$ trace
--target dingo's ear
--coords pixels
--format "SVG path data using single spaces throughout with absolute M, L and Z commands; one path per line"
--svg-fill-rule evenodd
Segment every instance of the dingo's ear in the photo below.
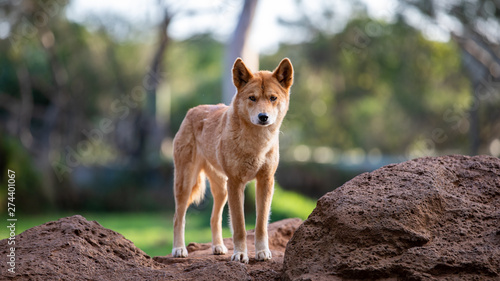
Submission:
M 237 58 L 233 66 L 232 72 L 233 74 L 233 82 L 237 89 L 247 84 L 250 79 L 254 77 L 253 76 L 251 72 L 246 66 L 241 58 Z
M 287 89 L 292 86 L 293 82 L 293 68 L 291 63 L 289 59 L 288 58 L 284 58 L 280 63 L 278 67 L 274 70 L 273 75 L 283 87 Z

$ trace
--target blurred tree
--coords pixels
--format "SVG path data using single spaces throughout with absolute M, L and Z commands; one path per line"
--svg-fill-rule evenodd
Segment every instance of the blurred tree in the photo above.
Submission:
M 147 154 L 147 159 L 153 161 L 147 161 L 151 164 L 158 164 L 159 157 L 159 153 L 161 150 L 161 142 L 164 137 L 169 125 L 157 115 L 157 91 L 160 83 L 163 78 L 162 74 L 164 71 L 163 63 L 166 50 L 169 42 L 168 27 L 174 15 L 171 7 L 165 6 L 163 8 L 163 18 L 158 28 L 158 45 L 155 51 L 149 68 L 145 78 L 147 80 L 145 84 L 147 92 L 147 96 L 145 116 L 146 131 L 141 131 L 141 134 L 146 134 L 147 141 L 146 142 L 148 151 L 144 151 L 140 154 Z M 141 144 L 141 149 L 144 150 L 145 143 Z
M 64 16 L 65 2 L 59 0 L 25 1 L 0 1 L 1 28 L 0 59 L 0 165 L 23 169 L 29 177 L 23 194 L 31 194 L 49 203 L 37 205 L 41 208 L 52 204 L 56 207 L 95 206 L 97 201 L 82 203 L 78 199 L 92 197 L 91 187 L 102 192 L 102 201 L 121 198 L 108 206 L 132 206 L 139 189 L 158 179 L 152 173 L 140 172 L 149 152 L 157 154 L 160 138 L 148 149 L 151 136 L 164 135 L 158 122 L 161 94 L 168 93 L 172 98 L 170 125 L 164 127 L 166 136 L 175 134 L 189 108 L 201 104 L 221 102 L 222 77 L 230 78 L 230 68 L 223 71 L 227 48 L 211 34 L 199 34 L 178 42 L 168 37 L 168 26 L 173 17 L 188 17 L 196 13 L 214 13 L 218 10 L 189 11 L 181 4 L 168 7 L 154 37 L 136 35 L 145 31 L 133 27 L 124 19 L 109 17 L 98 19 L 92 18 L 84 25 L 68 21 Z M 305 8 L 296 22 L 284 21 L 294 36 L 300 28 L 308 36 L 303 43 L 282 45 L 276 54 L 261 56 L 262 69 L 273 69 L 283 57 L 290 57 L 295 67 L 295 83 L 292 89 L 291 107 L 284 124 L 282 142 L 283 160 L 296 160 L 326 163 L 384 154 L 419 156 L 441 153 L 464 153 L 469 143 L 466 134 L 475 121 L 469 115 L 471 104 L 480 109 L 478 115 L 480 151 L 484 151 L 500 129 L 496 81 L 495 48 L 491 54 L 482 42 L 457 33 L 455 39 L 459 44 L 430 41 L 401 16 L 391 23 L 369 19 L 363 10 L 355 12 L 349 22 L 340 22 L 333 8 L 325 1 L 326 8 L 319 15 Z M 485 73 L 491 76 L 477 93 L 479 102 L 473 102 L 469 92 L 471 85 L 460 66 L 460 49 L 480 68 L 470 74 Z M 311 172 L 320 170 L 314 167 L 310 169 L 295 169 L 307 172 L 304 183 L 318 181 L 320 176 Z M 124 28 L 129 36 L 121 36 L 114 31 L 116 26 Z M 168 142 L 163 142 L 162 152 L 169 152 Z M 484 3 L 488 13 L 499 11 Z M 251 17 L 254 7 L 241 13 Z M 87 179 L 98 173 L 96 182 Z M 157 44 L 151 44 L 149 38 L 157 38 Z M 234 36 L 248 33 L 236 30 Z M 73 184 L 77 182 L 81 185 L 78 191 Z M 40 179 L 42 185 L 33 184 Z M 24 149 L 31 153 L 20 153 Z
M 1 115 L 6 127 L 0 130 L 19 138 L 24 146 L 36 156 L 36 162 L 42 172 L 44 183 L 45 194 L 50 200 L 54 201 L 53 181 L 51 175 L 51 166 L 48 160 L 51 149 L 51 136 L 57 133 L 58 129 L 68 130 L 67 123 L 60 121 L 74 114 L 78 114 L 79 110 L 65 113 L 64 109 L 71 106 L 70 94 L 67 86 L 68 76 L 67 70 L 54 47 L 60 31 L 71 27 L 60 17 L 60 13 L 66 4 L 55 1 L 4 1 L 0 7 L 1 13 L 7 16 L 10 31 L 6 40 L 2 40 L 0 47 L 2 55 L 2 79 L 0 97 L 3 110 Z M 32 123 L 36 124 L 36 130 L 32 128 Z M 19 110 L 12 111 L 13 107 Z
M 440 4 L 435 1 L 401 1 L 402 4 L 392 9 L 397 25 L 388 25 L 382 22 L 372 21 L 356 26 L 351 22 L 337 37 L 341 39 L 334 44 L 328 44 L 334 34 L 338 33 L 338 27 L 342 25 L 335 13 L 327 3 L 322 3 L 323 14 L 311 14 L 304 8 L 306 1 L 297 1 L 298 9 L 304 13 L 295 20 L 279 20 L 295 32 L 299 29 L 306 30 L 315 44 L 306 43 L 311 53 L 307 56 L 320 66 L 329 65 L 330 69 L 338 66 L 339 61 L 327 59 L 335 52 L 342 52 L 346 58 L 352 62 L 342 66 L 340 73 L 326 76 L 323 71 L 314 73 L 324 79 L 333 79 L 343 88 L 357 81 L 361 89 L 350 94 L 353 99 L 369 88 L 383 86 L 379 76 L 370 72 L 384 72 L 390 67 L 395 67 L 396 72 L 386 72 L 394 79 L 406 79 L 398 87 L 395 82 L 390 82 L 397 90 L 397 94 L 387 96 L 396 100 L 403 105 L 402 112 L 390 112 L 394 114 L 401 114 L 402 119 L 394 118 L 379 120 L 376 127 L 380 129 L 381 123 L 399 120 L 400 125 L 407 126 L 419 119 L 416 124 L 426 130 L 413 130 L 406 139 L 407 155 L 420 156 L 435 153 L 437 148 L 448 148 L 448 152 L 463 153 L 488 153 L 490 143 L 499 137 L 494 133 L 498 130 L 499 118 L 496 109 L 500 100 L 498 78 L 498 39 L 495 35 L 499 25 L 498 16 L 498 7 L 490 1 L 461 2 L 455 1 Z M 378 44 L 387 45 L 381 42 L 392 42 L 388 49 L 392 50 L 398 45 L 407 49 L 401 52 L 388 52 L 384 55 L 387 59 L 376 65 L 364 64 L 364 68 L 355 73 L 350 82 L 342 73 L 356 65 L 368 54 L 372 55 Z M 427 43 L 420 33 L 430 31 L 432 22 L 437 29 L 451 32 L 461 52 L 449 44 L 451 53 L 441 51 L 436 47 L 441 44 Z M 475 38 L 471 40 L 457 35 L 459 30 L 446 29 L 446 24 L 450 24 L 449 17 L 457 17 L 456 22 L 463 22 L 464 30 L 473 29 Z M 434 95 L 440 92 L 443 86 L 451 86 L 454 91 L 447 106 L 444 99 L 431 103 L 420 96 Z M 367 12 L 362 3 L 358 1 L 351 5 L 352 11 L 351 18 L 367 18 Z M 419 29 L 413 32 L 421 38 L 417 41 L 408 39 L 406 35 L 393 33 L 405 26 L 409 27 L 408 21 L 414 27 L 407 30 Z M 443 70 L 443 66 L 450 67 L 443 83 L 432 82 L 437 76 L 431 77 L 425 74 Z M 363 108 L 373 113 L 381 99 L 373 99 L 372 104 L 365 102 Z M 336 128 L 337 138 L 342 139 L 355 137 L 350 128 L 346 134 Z M 416 22 L 413 6 L 430 17 Z M 433 45 L 433 51 L 419 54 L 422 46 L 420 42 Z M 459 58 L 463 55 L 462 61 L 468 71 L 463 73 L 452 54 Z M 473 85 L 472 98 L 467 98 L 463 94 L 468 85 Z M 416 58 L 415 64 L 397 66 L 402 59 L 409 60 Z M 323 101 L 317 101 L 312 106 L 323 112 L 325 108 Z M 400 136 L 395 137 L 393 133 L 386 144 L 396 141 L 401 144 Z M 466 72 L 472 76 L 471 83 L 464 83 L 463 76 Z M 352 99 L 337 112 L 346 112 L 348 107 L 352 107 Z M 468 143 L 472 149 L 463 149 L 467 142 L 463 135 L 468 132 L 470 136 Z M 313 82 L 315 78 L 311 78 L 310 85 L 317 89 L 321 83 Z M 497 43 L 485 44 L 481 38 L 487 38 Z M 435 60 L 431 60 L 430 54 L 442 54 Z M 399 125 L 395 123 L 388 132 L 393 132 Z M 313 66 L 307 71 L 311 72 L 318 68 Z M 347 123 L 351 123 L 354 116 L 350 116 Z M 435 109 L 438 104 L 442 105 L 439 111 Z M 405 42 L 414 42 L 418 45 L 410 45 Z M 397 150 L 400 154 L 403 149 L 400 146 Z M 418 153 L 408 153 L 408 151 L 421 151 Z M 430 120 L 433 126 L 427 125 Z M 370 118 L 370 123 L 376 121 Z M 478 116 L 477 111 L 482 108 Z M 468 19 L 459 19 L 464 16 Z
M 0 43 L 0 132 L 18 138 L 34 160 L 24 163 L 33 163 L 41 173 L 42 181 L 40 185 L 46 200 L 55 204 L 71 204 L 72 187 L 71 181 L 61 182 L 79 166 L 92 163 L 100 163 L 114 157 L 114 151 L 107 141 L 122 130 L 115 130 L 122 120 L 133 118 L 138 103 L 125 104 L 122 90 L 132 88 L 134 81 L 140 81 L 140 73 L 120 65 L 124 64 L 123 57 L 131 57 L 140 58 L 139 48 L 125 44 L 118 44 L 105 32 L 90 33 L 84 26 L 67 21 L 62 12 L 66 4 L 62 1 L 5 1 L 0 4 L 0 13 L 6 16 L 9 31 Z M 60 188 L 65 188 L 65 192 L 55 192 Z M 126 127 L 130 131 L 134 131 L 133 127 Z
M 4 1 L 0 3 L 3 27 L 9 26 L 0 44 L 0 138 L 16 137 L 33 160 L 21 162 L 32 166 L 21 167 L 27 171 L 32 168 L 40 171 L 40 183 L 29 185 L 39 190 L 45 202 L 56 207 L 67 206 L 81 206 L 77 195 L 89 191 L 75 190 L 73 179 L 88 181 L 90 174 L 74 173 L 84 167 L 95 167 L 101 165 L 113 165 L 119 169 L 135 169 L 141 167 L 146 150 L 148 139 L 152 131 L 147 120 L 158 119 L 156 93 L 162 79 L 169 73 L 185 84 L 171 83 L 181 89 L 188 85 L 197 87 L 192 89 L 202 93 L 175 110 L 182 117 L 189 107 L 201 103 L 214 103 L 220 101 L 222 46 L 207 35 L 176 44 L 172 47 L 177 57 L 167 59 L 168 23 L 173 16 L 190 16 L 197 11 L 189 11 L 180 6 L 169 6 L 165 13 L 164 21 L 159 26 L 158 45 L 152 45 L 142 36 L 131 36 L 137 31 L 121 18 L 113 16 L 98 18 L 92 17 L 91 22 L 86 26 L 68 21 L 64 16 L 65 1 Z M 3 163 L 15 163 L 15 153 L 1 154 Z M 126 37 L 115 33 L 116 25 L 129 31 Z M 190 66 L 194 58 L 198 66 L 183 72 L 183 66 Z M 169 125 L 164 128 L 158 122 L 156 128 L 165 130 L 165 134 L 169 134 Z M 176 65 L 172 70 L 161 66 L 171 62 Z M 201 79 L 192 79 L 194 73 Z M 154 152 L 158 156 L 159 145 Z M 140 180 L 135 185 L 141 187 Z M 177 69 L 183 76 L 177 75 Z M 217 11 L 201 11 L 211 13 Z
M 468 84 L 460 69 L 459 52 L 453 44 L 435 42 L 424 39 L 420 32 L 401 20 L 392 24 L 372 20 L 364 17 L 350 21 L 340 34 L 331 34 L 320 29 L 314 29 L 315 37 L 310 42 L 296 45 L 283 45 L 277 54 L 262 60 L 264 66 L 285 55 L 291 57 L 296 70 L 295 85 L 292 91 L 291 108 L 284 124 L 284 129 L 290 137 L 285 139 L 282 147 L 287 148 L 287 143 L 299 144 L 303 143 L 314 147 L 327 146 L 345 151 L 360 148 L 364 150 L 363 157 L 373 150 L 385 154 L 419 156 L 445 149 L 463 150 L 465 141 L 459 130 L 450 130 L 450 121 L 443 117 L 443 112 L 457 105 L 468 104 L 467 92 Z M 313 151 L 309 157 L 315 157 Z
M 462 50 L 462 61 L 468 72 L 472 86 L 472 101 L 469 109 L 470 121 L 470 152 L 477 155 L 481 146 L 487 145 L 497 136 L 489 125 L 492 117 L 498 120 L 497 107 L 500 89 L 500 38 L 497 33 L 500 28 L 500 3 L 496 1 L 483 0 L 465 1 L 443 1 L 427 0 L 422 1 L 414 0 L 401 0 L 403 8 L 398 10 L 404 15 L 404 8 L 408 6 L 416 8 L 424 18 L 423 23 L 427 22 L 450 33 Z M 484 109 L 482 118 L 480 109 Z M 444 24 L 450 21 L 454 24 Z
M 216 40 L 209 34 L 201 34 L 190 38 L 184 41 L 173 41 L 169 52 L 166 56 L 166 64 L 170 65 L 167 72 L 174 106 L 172 106 L 171 123 L 171 135 L 174 135 L 177 131 L 188 110 L 193 107 L 202 104 L 215 104 L 221 101 L 222 82 L 222 77 L 227 75 L 222 73 L 224 52 L 224 45 Z M 180 58 L 182 63 L 178 62 Z
M 233 33 L 227 45 L 224 60 L 224 73 L 222 82 L 223 84 L 223 88 L 222 102 L 229 104 L 234 96 L 236 89 L 233 84 L 232 75 L 232 66 L 237 57 L 241 57 L 252 71 L 259 71 L 259 61 L 258 54 L 252 50 L 250 48 L 248 41 L 250 33 L 250 29 L 254 18 L 258 0 L 244 0 L 244 4 L 237 24 Z

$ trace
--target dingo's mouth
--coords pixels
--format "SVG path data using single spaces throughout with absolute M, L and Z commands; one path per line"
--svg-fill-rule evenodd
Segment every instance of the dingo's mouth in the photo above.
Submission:
M 257 124 L 256 125 L 264 126 L 263 127 L 271 125 L 273 123 L 265 122 L 260 122 Z
M 268 126 L 274 123 L 275 119 L 270 116 L 266 113 L 260 113 L 256 116 L 252 116 L 251 118 L 251 122 L 256 125 L 263 126 Z

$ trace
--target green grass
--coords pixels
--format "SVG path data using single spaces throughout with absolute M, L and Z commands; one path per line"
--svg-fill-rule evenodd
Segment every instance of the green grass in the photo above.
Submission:
M 136 246 L 144 251 L 151 256 L 163 256 L 169 254 L 171 250 L 172 239 L 173 235 L 172 228 L 172 214 L 168 213 L 157 212 L 158 213 L 106 213 L 82 214 L 89 220 L 94 220 L 100 223 L 103 227 L 108 228 L 120 233 L 133 242 Z M 205 227 L 201 226 L 199 228 L 203 229 Z
M 104 227 L 119 232 L 150 256 L 164 256 L 171 252 L 173 233 L 173 213 L 169 212 L 141 213 L 78 213 L 90 221 L 95 220 Z M 316 202 L 297 193 L 284 190 L 276 184 L 272 205 L 271 222 L 287 218 L 298 217 L 305 220 L 315 207 Z M 186 243 L 195 242 L 202 243 L 211 242 L 210 215 L 212 203 L 210 198 L 203 208 L 190 208 L 187 213 L 186 220 Z M 74 215 L 76 213 L 60 213 L 31 216 L 18 215 L 16 234 L 18 234 L 27 229 L 50 221 L 54 221 L 60 218 Z M 223 237 L 232 237 L 228 225 L 227 204 L 223 217 Z M 247 230 L 254 228 L 255 214 L 252 210 L 246 214 L 246 226 Z M 255 190 L 253 183 L 250 183 L 247 193 L 248 199 L 254 202 Z M 0 239 L 8 238 L 8 234 L 5 230 L 0 233 Z
M 159 213 L 78 213 L 90 221 L 95 220 L 104 227 L 108 228 L 120 233 L 126 238 L 134 243 L 137 247 L 141 249 L 151 256 L 163 256 L 169 254 L 171 251 L 173 235 L 173 213 L 157 212 Z M 203 243 L 211 241 L 211 231 L 209 225 L 209 221 L 204 220 L 205 215 L 198 212 L 189 210 L 186 219 L 186 243 L 193 242 Z M 50 221 L 54 221 L 60 218 L 75 215 L 71 213 L 65 213 L 61 214 L 52 214 L 32 216 L 18 216 L 18 220 L 16 226 L 16 233 L 18 234 L 30 228 Z M 232 235 L 226 226 L 223 230 L 224 237 L 229 237 Z M 0 239 L 8 238 L 8 232 L 1 231 Z
M 288 218 L 300 218 L 304 221 L 306 219 L 316 206 L 316 201 L 312 199 L 302 195 L 299 193 L 291 191 L 288 191 L 284 189 L 276 183 L 272 202 L 271 211 L 271 221 L 276 221 Z M 255 182 L 251 182 L 247 188 L 247 195 L 252 202 L 256 201 L 255 200 Z

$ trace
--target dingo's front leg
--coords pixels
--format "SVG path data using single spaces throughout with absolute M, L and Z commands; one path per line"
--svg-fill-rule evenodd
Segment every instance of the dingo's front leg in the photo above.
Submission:
M 228 195 L 227 194 L 226 179 L 218 174 L 212 170 L 206 170 L 210 183 L 210 187 L 212 192 L 214 204 L 213 206 L 211 218 L 212 244 L 212 251 L 214 255 L 223 255 L 227 253 L 227 249 L 223 242 L 222 231 L 222 217 L 224 205 L 226 204 Z
M 255 238 L 256 260 L 263 261 L 271 259 L 272 255 L 268 245 L 268 233 L 267 229 L 271 204 L 274 188 L 274 179 L 272 175 L 264 174 L 266 175 L 257 175 L 256 192 L 256 208 L 257 216 Z
M 232 180 L 228 180 L 228 188 L 230 216 L 231 223 L 233 235 L 234 248 L 234 252 L 231 258 L 232 261 L 239 261 L 245 263 L 249 262 L 247 251 L 246 238 L 245 224 L 244 209 L 244 191 L 245 185 L 240 182 L 236 182 Z

